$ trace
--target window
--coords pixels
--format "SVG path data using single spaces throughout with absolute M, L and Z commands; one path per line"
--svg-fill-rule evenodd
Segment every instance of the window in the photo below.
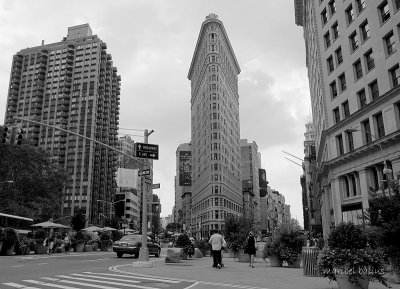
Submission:
M 395 0 L 394 2 L 394 6 L 396 10 L 399 10 L 400 8 L 400 0 Z
M 357 93 L 359 103 L 359 107 L 361 108 L 363 107 L 367 104 L 366 93 L 365 94 L 365 89 L 363 89 Z
M 340 65 L 343 61 L 343 59 L 341 47 L 340 47 L 335 51 L 336 57 L 337 65 Z
M 372 99 L 373 100 L 374 100 L 379 97 L 379 90 L 377 81 L 376 80 L 374 81 L 373 82 L 369 84 L 370 91 Z
M 370 33 L 369 26 L 367 21 L 364 22 L 364 23 L 360 25 L 361 37 L 362 41 L 365 42 L 369 37 L 370 39 Z
M 346 132 L 347 139 L 348 143 L 348 149 L 350 152 L 354 150 L 354 146 L 353 133 L 351 132 Z
M 392 87 L 395 87 L 399 85 L 400 71 L 399 64 L 396 65 L 396 66 L 389 70 L 390 77 L 392 85 Z
M 384 42 L 386 54 L 388 56 L 395 52 L 395 41 L 393 31 L 390 31 L 384 38 Z
M 335 0 L 333 0 L 329 2 L 329 7 L 331 17 L 336 11 L 336 7 Z
M 346 16 L 347 23 L 348 25 L 352 23 L 355 19 L 354 12 L 352 5 L 350 5 L 346 10 L 345 12 Z
M 356 1 L 356 5 L 357 7 L 358 13 L 361 13 L 365 8 L 365 0 L 356 0 L 355 3 Z
M 362 70 L 361 62 L 362 61 L 358 60 L 353 64 L 355 75 L 355 80 L 356 80 L 360 79 L 363 75 Z
M 330 47 L 331 44 L 329 30 L 324 36 L 325 47 L 326 49 Z
M 349 116 L 350 114 L 349 105 L 348 101 L 344 101 L 346 102 L 342 103 L 342 109 L 344 117 L 345 118 Z
M 328 15 L 326 9 L 324 9 L 321 14 L 322 24 L 323 25 L 325 25 L 327 23 L 328 19 Z
M 339 36 L 339 31 L 338 24 L 339 23 L 335 22 L 332 27 L 333 39 L 336 40 Z
M 377 137 L 380 138 L 385 136 L 385 132 L 383 118 L 382 113 L 379 113 L 374 116 L 376 122 L 377 132 Z
M 340 115 L 339 108 L 335 108 L 333 111 L 333 115 L 335 124 L 339 123 L 340 121 Z
M 336 136 L 337 149 L 338 155 L 342 155 L 344 154 L 343 139 L 342 135 L 341 134 Z
M 344 72 L 343 74 L 339 76 L 339 84 L 341 92 L 345 91 L 347 87 L 346 84 L 346 80 Z
M 366 62 L 367 71 L 369 71 L 375 67 L 374 60 L 372 53 L 372 49 L 370 50 L 366 53 L 364 54 L 365 64 Z
M 330 85 L 331 94 L 332 98 L 335 98 L 337 96 L 337 92 L 336 81 L 333 81 Z
M 332 72 L 334 69 L 333 57 L 331 55 L 327 60 L 328 72 Z
M 351 34 L 349 38 L 350 40 L 351 51 L 353 52 L 357 49 L 358 49 L 359 46 L 358 41 L 358 37 L 356 32 L 352 33 L 354 34 Z
M 362 129 L 364 134 L 363 136 L 366 143 L 367 144 L 371 142 L 372 141 L 370 125 L 369 119 L 368 119 L 362 122 Z
M 388 2 L 385 0 L 378 8 L 380 13 L 381 23 L 382 24 L 386 22 L 386 21 L 390 19 L 390 14 Z

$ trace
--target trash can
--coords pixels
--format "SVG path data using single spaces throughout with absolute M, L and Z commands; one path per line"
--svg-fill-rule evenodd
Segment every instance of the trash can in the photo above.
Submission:
M 320 249 L 316 247 L 303 247 L 302 250 L 303 276 L 318 276 L 319 274 L 316 267 L 318 255 L 320 251 Z

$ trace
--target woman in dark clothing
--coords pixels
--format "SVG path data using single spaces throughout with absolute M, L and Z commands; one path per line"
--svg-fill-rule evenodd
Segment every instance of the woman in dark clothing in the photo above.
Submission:
M 250 231 L 248 238 L 247 237 L 247 242 L 245 250 L 246 252 L 249 256 L 250 257 L 249 264 L 250 267 L 254 268 L 254 260 L 256 252 L 256 240 L 254 236 L 253 232 Z

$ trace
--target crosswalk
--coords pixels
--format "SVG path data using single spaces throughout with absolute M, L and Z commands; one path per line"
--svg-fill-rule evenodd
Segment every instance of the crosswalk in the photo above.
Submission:
M 24 279 L 17 282 L 6 282 L 1 284 L 1 289 L 6 288 L 40 289 L 49 288 L 72 289 L 92 288 L 105 289 L 121 289 L 128 288 L 151 289 L 163 288 L 174 289 L 181 289 L 186 288 L 193 284 L 193 282 L 181 281 L 155 277 L 149 277 L 133 275 L 113 273 L 105 273 L 84 272 L 80 273 L 75 273 L 64 275 L 60 274 L 52 276 L 48 276 L 37 278 L 40 280 Z

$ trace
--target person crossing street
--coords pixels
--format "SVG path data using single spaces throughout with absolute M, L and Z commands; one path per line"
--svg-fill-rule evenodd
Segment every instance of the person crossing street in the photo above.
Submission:
M 213 235 L 210 237 L 209 244 L 211 244 L 212 248 L 213 263 L 213 267 L 220 269 L 222 268 L 222 256 L 221 252 L 223 245 L 224 241 L 225 242 L 222 235 L 216 230 L 215 230 Z

